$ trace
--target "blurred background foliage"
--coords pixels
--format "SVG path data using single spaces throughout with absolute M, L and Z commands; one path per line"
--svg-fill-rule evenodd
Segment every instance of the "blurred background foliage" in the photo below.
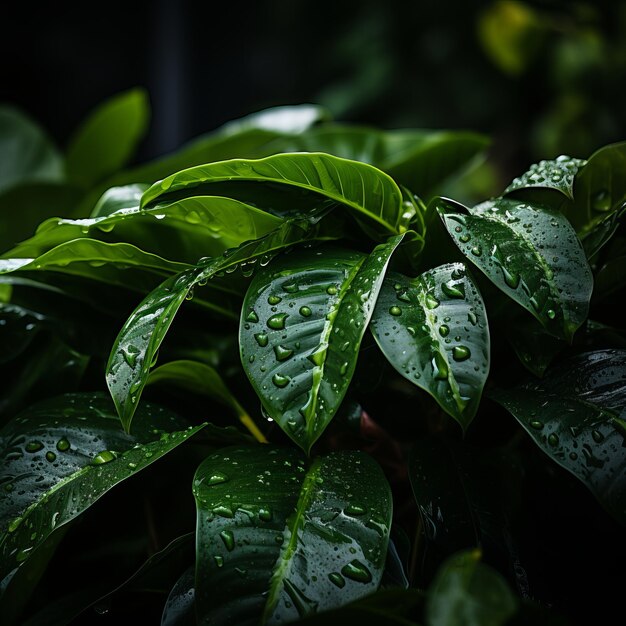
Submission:
M 495 193 L 531 162 L 565 153 L 585 158 L 602 145 L 625 138 L 624 75 L 626 71 L 626 3 L 621 0 L 560 2 L 511 0 L 448 2 L 394 0 L 349 2 L 262 0 L 247 4 L 157 0 L 126 3 L 113 0 L 99 5 L 96 19 L 91 6 L 71 10 L 58 4 L 43 4 L 35 10 L 24 2 L 5 7 L 5 23 L 13 24 L 0 41 L 3 64 L 0 99 L 18 106 L 41 124 L 63 148 L 80 120 L 103 99 L 130 87 L 141 86 L 149 92 L 153 111 L 151 130 L 140 149 L 139 161 L 171 151 L 192 137 L 252 111 L 281 104 L 313 102 L 328 108 L 336 119 L 391 128 L 465 128 L 490 134 L 494 140 L 489 161 L 455 192 L 479 198 Z

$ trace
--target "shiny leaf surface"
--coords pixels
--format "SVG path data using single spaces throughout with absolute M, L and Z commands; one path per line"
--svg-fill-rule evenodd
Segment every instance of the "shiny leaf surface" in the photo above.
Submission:
M 369 231 L 380 237 L 397 234 L 401 213 L 401 193 L 395 182 L 387 175 L 372 166 L 331 156 L 323 153 L 280 154 L 257 160 L 245 160 L 241 159 L 207 164 L 179 172 L 154 185 L 143 195 L 142 206 L 149 206 L 158 201 L 167 200 L 169 194 L 182 194 L 187 196 L 205 193 L 214 183 L 269 183 L 292 190 L 309 192 L 345 206 Z
M 393 367 L 405 378 L 426 391 L 465 429 L 475 415 L 489 370 L 490 350 L 489 330 L 484 303 L 478 290 L 463 264 L 458 263 L 439 266 L 413 279 L 397 273 L 390 273 L 384 281 L 372 319 L 371 330 L 379 346 Z
M 0 431 L 0 446 L 4 460 L 0 477 L 3 498 L 0 504 L 0 572 L 2 579 L 23 563 L 54 530 L 78 516 L 114 486 L 152 463 L 200 430 L 202 426 L 186 428 L 179 418 L 159 407 L 147 404 L 140 409 L 134 436 L 127 435 L 119 429 L 118 419 L 106 394 L 71 394 L 44 401 L 25 410 Z
M 276 260 L 254 278 L 246 295 L 240 323 L 240 343 L 242 364 L 266 411 L 294 441 L 307 452 L 332 420 L 346 392 L 355 368 L 361 341 L 371 315 L 391 255 L 402 240 L 402 236 L 396 236 L 373 250 L 369 256 L 340 249 L 324 249 L 288 255 Z
M 510 389 L 498 389 L 491 392 L 492 397 L 511 412 L 540 448 L 552 459 L 583 482 L 614 517 L 623 523 L 626 521 L 626 445 L 626 350 L 602 350 L 584 353 L 565 361 L 550 369 L 541 380 L 530 380 Z
M 196 584 L 197 613 L 202 624 L 275 624 L 289 622 L 316 612 L 340 606 L 375 591 L 382 577 L 391 520 L 391 493 L 382 471 L 371 458 L 360 452 L 340 452 L 316 459 L 307 468 L 304 458 L 295 450 L 260 446 L 252 448 L 229 448 L 209 456 L 198 469 L 194 481 L 194 493 L 198 508 Z
M 313 239 L 327 237 L 319 229 L 307 223 L 286 221 L 280 228 L 257 240 L 248 242 L 220 257 L 206 258 L 196 267 L 169 278 L 147 296 L 133 312 L 124 325 L 112 348 L 106 370 L 107 384 L 119 413 L 124 428 L 128 430 L 151 367 L 161 344 L 178 310 L 196 284 L 205 284 L 217 274 L 228 270 L 235 271 L 239 265 L 266 265 L 275 253 L 287 247 Z
M 592 275 L 582 247 L 571 225 L 561 213 L 547 208 L 509 199 L 497 199 L 474 207 L 469 214 L 457 212 L 458 206 L 442 199 L 438 210 L 448 232 L 464 255 L 473 263 L 503 292 L 530 312 L 551 334 L 570 340 L 576 330 L 586 318 L 593 284 Z
M 506 188 L 503 195 L 509 194 L 531 188 L 557 190 L 569 199 L 573 200 L 573 189 L 575 177 L 581 168 L 585 165 L 586 161 L 562 155 L 553 160 L 544 160 L 532 165 L 529 170 L 519 177 L 514 179 L 510 185 Z

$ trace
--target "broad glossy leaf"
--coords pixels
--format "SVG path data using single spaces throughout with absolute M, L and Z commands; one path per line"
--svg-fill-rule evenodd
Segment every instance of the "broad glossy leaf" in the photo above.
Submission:
M 64 214 L 67 218 L 78 216 L 77 207 L 81 194 L 80 190 L 67 184 L 63 183 L 37 181 L 22 183 L 14 186 L 0 194 L 0 254 L 33 234 L 40 223 L 56 215 Z
M 112 97 L 95 109 L 76 132 L 67 150 L 66 161 L 67 178 L 83 186 L 88 187 L 124 166 L 132 156 L 139 142 L 143 137 L 147 128 L 150 114 L 147 93 L 142 89 L 133 89 Z
M 18 271 L 53 271 L 86 277 L 93 280 L 144 292 L 146 288 L 146 273 L 155 273 L 160 276 L 183 271 L 189 268 L 187 264 L 169 261 L 156 255 L 145 252 L 132 245 L 124 243 L 109 243 L 87 238 L 73 240 L 59 245 L 35 258 L 0 258 L 0 275 Z
M 626 202 L 600 219 L 595 221 L 586 228 L 580 234 L 581 239 L 587 258 L 591 260 L 611 239 L 620 225 L 626 211 Z
M 96 204 L 90 216 L 91 218 L 104 217 L 123 209 L 138 207 L 143 194 L 150 185 L 137 183 L 123 186 L 111 187 L 103 194 Z
M 389 487 L 379 466 L 367 455 L 357 452 L 340 452 L 316 459 L 307 468 L 304 458 L 294 449 L 259 446 L 223 450 L 208 457 L 197 470 L 193 484 L 198 509 L 197 532 L 196 599 L 201 624 L 273 624 L 289 622 L 316 612 L 340 606 L 376 590 L 382 577 L 391 520 L 392 501 Z
M 340 235 L 338 231 L 328 235 L 317 226 L 299 221 L 287 221 L 280 228 L 257 240 L 245 243 L 219 257 L 205 259 L 196 267 L 169 278 L 146 297 L 133 312 L 124 325 L 112 348 L 106 370 L 106 380 L 124 427 L 128 431 L 151 367 L 161 344 L 178 310 L 196 284 L 202 285 L 221 272 L 236 270 L 238 266 L 247 264 L 251 266 L 267 264 L 274 254 L 287 247 L 313 239 L 331 239 Z
M 56 218 L 48 220 L 41 225 L 34 236 L 4 254 L 5 258 L 36 257 L 63 243 L 81 238 L 94 238 L 134 245 L 142 250 L 182 262 L 195 263 L 200 257 L 220 255 L 226 250 L 243 242 L 263 236 L 281 225 L 283 220 L 251 206 L 229 198 L 212 197 L 192 197 L 146 209 L 135 207 L 123 209 L 104 217 L 70 220 Z
M 177 194 L 192 195 L 207 193 L 213 185 L 228 182 L 236 193 L 238 187 L 257 183 L 257 189 L 262 189 L 261 184 L 271 184 L 291 190 L 294 198 L 302 197 L 302 192 L 308 192 L 344 206 L 359 220 L 368 231 L 380 238 L 398 233 L 402 210 L 402 197 L 398 186 L 388 175 L 369 165 L 320 153 L 279 154 L 258 160 L 247 160 L 241 159 L 207 164 L 179 172 L 154 185 L 143 195 L 142 206 L 147 206 Z
M 336 124 L 326 124 L 308 130 L 296 136 L 281 137 L 269 146 L 280 152 L 321 152 L 370 164 L 390 174 L 393 178 L 424 198 L 432 194 L 433 190 L 488 146 L 489 140 L 485 136 L 470 132 L 452 131 L 398 130 L 383 131 L 373 128 Z
M 2 346 L 0 354 L 0 365 L 8 362 L 20 355 L 28 346 L 47 321 L 46 316 L 18 305 L 10 303 L 0 303 L 0 346 Z
M 443 564 L 428 591 L 425 614 L 427 626 L 504 626 L 517 610 L 518 602 L 502 577 L 490 567 L 480 562 L 480 550 L 457 554 Z
M 612 515 L 622 523 L 626 522 L 626 384 L 626 350 L 602 350 L 582 354 L 560 363 L 548 371 L 542 380 L 532 379 L 513 388 L 493 390 L 490 395 L 512 413 L 541 449 L 551 458 L 584 483 Z
M 372 319 L 371 330 L 379 346 L 393 367 L 409 381 L 428 392 L 448 414 L 455 418 L 465 430 L 477 411 L 484 385 L 489 371 L 490 349 L 489 329 L 485 307 L 478 289 L 462 263 L 438 266 L 413 279 L 398 273 L 390 273 L 383 283 Z
M 282 256 L 256 275 L 247 292 L 242 311 L 239 336 L 243 366 L 266 411 L 292 439 L 307 452 L 332 420 L 347 390 L 355 368 L 361 342 L 372 312 L 390 257 L 403 238 L 402 234 L 375 248 L 369 256 L 342 249 L 320 249 Z
M 588 233 L 594 229 L 596 225 L 606 219 L 607 214 L 619 209 L 626 201 L 626 180 L 624 173 L 626 166 L 626 142 L 622 142 L 603 147 L 592 155 L 576 177 L 574 205 L 566 214 L 582 238 L 586 237 Z
M 179 418 L 159 407 L 147 404 L 140 409 L 134 436 L 129 436 L 119 429 L 118 419 L 106 394 L 92 393 L 66 395 L 34 405 L 15 418 L 0 431 L 0 444 L 4 460 L 0 481 L 5 495 L 0 505 L 0 574 L 2 579 L 23 563 L 54 530 L 78 516 L 118 483 L 151 464 L 197 432 L 202 426 L 186 428 Z
M 592 275 L 580 242 L 566 218 L 555 210 L 510 199 L 495 199 L 470 209 L 470 214 L 457 212 L 458 206 L 444 200 L 440 202 L 438 210 L 447 230 L 460 250 L 501 290 L 531 313 L 551 334 L 570 340 L 576 330 L 586 318 L 593 285 Z
M 0 192 L 16 184 L 26 181 L 60 181 L 63 177 L 63 159 L 46 134 L 32 121 L 17 109 L 7 106 L 0 106 Z
M 587 162 L 583 160 L 562 155 L 553 160 L 543 160 L 531 166 L 528 171 L 519 177 L 514 179 L 510 185 L 505 189 L 503 195 L 519 192 L 530 189 L 542 189 L 558 191 L 570 200 L 574 199 L 573 191 L 575 176 Z

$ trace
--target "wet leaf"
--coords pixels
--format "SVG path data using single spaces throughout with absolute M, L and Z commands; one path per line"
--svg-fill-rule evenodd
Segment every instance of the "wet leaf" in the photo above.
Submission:
M 322 249 L 287 255 L 273 262 L 254 278 L 246 295 L 240 323 L 240 341 L 242 364 L 266 411 L 292 439 L 307 452 L 332 420 L 346 392 L 355 368 L 361 341 L 371 315 L 389 259 L 403 238 L 397 236 L 375 248 L 369 256 L 340 249 Z
M 188 196 L 207 194 L 212 185 L 227 182 L 235 195 L 238 189 L 264 189 L 270 183 L 291 192 L 290 197 L 297 197 L 303 202 L 303 192 L 308 192 L 319 198 L 345 206 L 364 227 L 370 233 L 379 238 L 398 233 L 402 209 L 401 193 L 397 185 L 388 175 L 369 165 L 320 153 L 280 154 L 257 160 L 239 159 L 208 164 L 181 171 L 152 186 L 144 195 L 142 202 L 144 207 L 166 200 L 176 194 Z
M 426 391 L 465 429 L 475 415 L 489 370 L 490 350 L 489 328 L 483 300 L 464 264 L 458 263 L 440 266 L 412 279 L 397 273 L 390 273 L 384 281 L 372 319 L 371 330 L 379 346 L 393 367 L 409 381 Z
M 584 160 L 562 155 L 553 160 L 543 160 L 536 164 L 531 165 L 528 171 L 519 177 L 514 179 L 510 185 L 505 189 L 503 195 L 519 192 L 528 189 L 545 189 L 558 191 L 571 201 L 574 197 L 573 193 L 574 181 L 577 174 L 586 163 Z
M 197 470 L 193 485 L 198 513 L 196 583 L 197 613 L 202 624 L 271 624 L 284 623 L 358 599 L 377 589 L 383 573 L 391 520 L 391 493 L 382 471 L 369 456 L 356 452 L 340 452 L 316 459 L 307 467 L 305 460 L 295 449 L 259 447 L 225 449 L 208 457 Z
M 626 445 L 626 350 L 601 350 L 581 354 L 560 363 L 546 372 L 542 380 L 531 379 L 513 388 L 493 390 L 490 395 L 511 412 L 540 448 L 552 459 L 583 482 L 614 517 L 623 523 L 626 521 Z
M 227 270 L 235 271 L 240 264 L 267 264 L 275 253 L 292 245 L 317 238 L 336 238 L 338 234 L 327 235 L 309 223 L 287 221 L 281 227 L 261 238 L 248 242 L 220 257 L 203 259 L 196 267 L 169 278 L 150 293 L 135 309 L 122 328 L 112 348 L 106 370 L 107 384 L 119 413 L 124 428 L 128 430 L 152 365 L 160 345 L 178 310 L 196 284 L 205 284 L 216 275 Z
M 458 247 L 499 289 L 531 313 L 551 334 L 569 340 L 586 318 L 593 285 L 592 275 L 582 247 L 573 229 L 565 217 L 557 211 L 511 199 L 496 199 L 479 205 L 469 210 L 469 215 L 458 211 L 460 206 L 442 199 L 437 209 L 449 233 Z
M 185 427 L 179 418 L 162 408 L 147 404 L 140 409 L 134 436 L 129 436 L 119 429 L 118 419 L 106 394 L 70 394 L 36 404 L 16 417 L 0 431 L 0 445 L 3 462 L 0 485 L 4 496 L 0 504 L 0 575 L 3 579 L 22 565 L 53 531 L 77 517 L 118 483 L 134 475 L 185 441 L 203 427 Z

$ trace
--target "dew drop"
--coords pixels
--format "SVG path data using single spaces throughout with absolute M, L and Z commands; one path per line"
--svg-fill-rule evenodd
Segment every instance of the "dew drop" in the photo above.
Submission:
M 260 347 L 266 347 L 268 344 L 268 335 L 265 333 L 258 333 L 254 335 L 254 336 L 257 343 Z
M 440 303 L 439 300 L 430 293 L 426 295 L 425 299 L 425 303 L 427 308 L 432 310 L 438 307 Z
M 102 465 L 110 462 L 116 459 L 116 455 L 114 452 L 107 450 L 103 450 L 94 457 L 91 462 L 92 465 Z
M 332 583 L 340 589 L 344 587 L 346 583 L 344 578 L 340 573 L 336 572 L 328 573 L 328 577 L 331 582 Z
M 454 284 L 450 285 L 446 283 L 442 283 L 441 288 L 443 293 L 450 298 L 465 299 L 465 285 L 462 283 Z
M 289 314 L 286 313 L 280 313 L 270 317 L 267 322 L 267 326 L 271 329 L 276 330 L 283 330 L 285 327 L 285 321 Z
M 272 517 L 272 514 L 270 510 L 265 508 L 261 508 L 260 510 L 259 508 L 258 516 L 261 521 L 267 522 L 271 521 Z
M 512 289 L 516 289 L 519 285 L 520 281 L 520 274 L 510 272 L 505 266 L 501 266 L 502 271 L 505 283 Z
M 554 433 L 551 433 L 548 437 L 548 441 L 549 445 L 554 446 L 558 445 L 559 441 L 559 437 Z
M 36 452 L 40 450 L 44 447 L 42 443 L 39 441 L 31 441 L 26 444 L 25 449 L 28 452 L 32 453 Z
M 216 555 L 212 558 L 214 558 L 214 561 L 217 567 L 220 568 L 223 566 L 224 562 L 224 560 L 222 556 L 220 555 Z
M 247 316 L 246 318 L 246 322 L 257 323 L 259 320 L 258 316 L 254 310 L 251 310 Z
M 349 516 L 356 517 L 363 515 L 367 512 L 367 507 L 357 504 L 350 504 L 344 509 L 344 513 Z
M 454 347 L 452 352 L 454 360 L 458 362 L 464 361 L 468 359 L 471 355 L 471 351 L 466 346 L 460 345 Z
M 312 313 L 311 309 L 310 308 L 306 306 L 302 306 L 299 310 L 300 315 L 304 317 L 310 317 Z
M 393 316 L 400 316 L 402 313 L 402 311 L 400 307 L 396 306 L 392 306 L 389 310 L 389 313 Z
M 475 256 L 480 257 L 482 254 L 482 250 L 480 246 L 473 246 L 470 251 Z
M 274 352 L 277 360 L 280 361 L 284 361 L 290 358 L 293 354 L 293 350 L 292 350 L 280 345 L 276 345 L 274 348 Z
M 270 295 L 267 300 L 268 304 L 272 305 L 276 305 L 280 303 L 282 300 L 282 298 L 278 296 L 272 295 Z
M 543 429 L 544 425 L 542 421 L 536 420 L 531 420 L 529 423 L 532 429 L 539 430 Z
M 599 431 L 595 429 L 592 432 L 592 437 L 595 442 L 599 444 L 600 443 L 604 441 L 604 435 Z
M 548 309 L 546 313 L 549 319 L 554 320 L 556 316 L 556 312 L 552 309 Z
M 228 481 L 229 477 L 224 473 L 216 472 L 210 476 L 206 482 L 211 486 L 224 483 Z
M 296 293 L 298 290 L 298 286 L 294 283 L 290 283 L 288 284 L 283 284 L 282 288 L 286 293 L 290 293 L 291 294 Z
M 223 505 L 220 505 L 212 509 L 213 513 L 221 517 L 226 518 L 233 518 L 234 514 L 231 508 Z
M 287 376 L 284 376 L 280 374 L 274 374 L 273 378 L 272 376 L 272 381 L 275 386 L 279 388 L 283 388 L 287 386 L 291 379 Z
M 49 462 L 53 462 L 56 460 L 57 456 L 54 452 L 50 451 L 49 450 L 46 454 L 46 458 Z
M 219 535 L 227 550 L 232 551 L 235 546 L 235 542 L 233 532 L 229 530 L 223 530 Z
M 466 243 L 470 241 L 471 237 L 470 235 L 466 233 L 466 234 L 460 236 L 459 239 L 462 243 Z
M 368 568 L 358 560 L 355 559 L 348 563 L 341 569 L 341 573 L 346 577 L 358 582 L 365 583 L 371 582 L 372 576 Z
M 333 285 L 330 285 L 326 290 L 327 294 L 330 295 L 336 295 L 337 293 L 337 287 Z

